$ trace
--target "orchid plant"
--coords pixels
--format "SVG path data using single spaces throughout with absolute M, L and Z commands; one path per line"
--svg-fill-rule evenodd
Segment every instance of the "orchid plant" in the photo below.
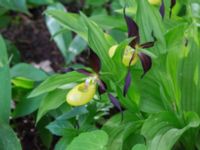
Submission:
M 38 126 L 45 121 L 45 127 L 53 134 L 60 137 L 55 147 L 56 150 L 74 150 L 78 149 L 83 150 L 98 150 L 102 149 L 109 150 L 180 150 L 184 149 L 191 150 L 200 150 L 199 140 L 200 136 L 200 113 L 199 108 L 200 104 L 199 97 L 200 83 L 199 72 L 200 68 L 199 51 L 200 44 L 198 18 L 196 12 L 198 1 L 192 0 L 184 1 L 172 0 L 168 1 L 162 0 L 126 0 L 120 8 L 110 13 L 114 16 L 103 16 L 96 15 L 89 17 L 82 12 L 78 14 L 57 10 L 46 10 L 44 14 L 58 22 L 65 30 L 74 32 L 86 42 L 89 53 L 87 57 L 82 57 L 84 63 L 74 64 L 68 66 L 57 74 L 51 75 L 45 80 L 36 86 L 36 88 L 29 93 L 29 98 L 34 98 L 43 97 L 37 113 L 36 124 Z M 181 10 L 186 7 L 186 11 Z
M 184 133 L 189 135 L 194 138 L 198 136 L 192 133 L 188 133 L 192 127 L 195 131 L 200 123 L 200 121 L 196 112 L 189 112 L 182 108 L 180 102 L 180 94 L 179 83 L 175 76 L 179 76 L 174 70 L 172 62 L 176 64 L 182 63 L 183 52 L 178 48 L 174 50 L 173 43 L 166 42 L 165 44 L 158 46 L 161 42 L 161 37 L 165 38 L 161 31 L 164 26 L 159 26 L 154 22 L 159 28 L 158 29 L 152 28 L 144 33 L 144 28 L 141 28 L 141 24 L 146 20 L 139 20 L 142 18 L 132 18 L 127 12 L 127 6 L 123 10 L 123 19 L 127 29 L 128 36 L 118 43 L 113 37 L 106 33 L 94 22 L 82 13 L 78 15 L 56 11 L 48 11 L 45 13 L 52 17 L 69 29 L 79 34 L 82 38 L 86 40 L 90 49 L 90 54 L 86 62 L 90 62 L 84 67 L 79 67 L 67 68 L 63 75 L 67 78 L 74 76 L 83 76 L 75 78 L 62 83 L 69 84 L 70 82 L 78 82 L 78 84 L 72 86 L 65 95 L 67 103 L 74 109 L 81 107 L 87 108 L 94 103 L 93 99 L 98 99 L 98 102 L 105 101 L 102 99 L 109 99 L 112 104 L 121 112 L 107 121 L 99 131 L 105 137 L 107 145 L 100 145 L 110 150 L 122 150 L 134 148 L 133 150 L 138 148 L 142 150 L 146 149 L 153 150 L 169 150 L 175 145 L 178 149 L 182 144 L 191 147 L 197 147 L 194 143 L 190 145 L 187 144 L 189 139 L 185 138 L 180 138 Z M 164 1 L 149 1 L 141 0 L 137 2 L 137 14 L 145 10 L 141 9 L 146 7 L 150 14 L 156 13 L 158 24 L 162 24 L 165 20 L 166 12 L 169 12 L 169 18 L 173 18 L 172 10 L 177 1 L 172 0 L 170 5 Z M 33 91 L 30 96 L 35 96 L 41 93 L 41 89 L 50 83 L 51 78 Z M 68 148 L 73 149 L 81 140 L 81 136 L 79 136 L 72 141 Z M 187 50 L 189 45 L 182 44 L 180 39 L 179 46 Z M 160 52 L 155 60 L 154 55 L 152 49 Z M 163 54 L 161 49 L 166 49 L 166 43 L 168 48 L 167 53 Z M 66 22 L 67 18 L 73 18 L 74 22 Z M 152 23 L 149 17 L 145 23 Z M 128 141 L 135 141 L 136 143 L 127 144 Z M 122 141 L 119 145 L 119 138 Z M 157 5 L 160 5 L 160 9 L 158 9 Z M 195 44 L 191 40 L 191 45 Z M 179 68 L 177 64 L 175 69 Z M 64 114 L 59 117 L 63 118 Z M 157 12 L 153 12 L 156 8 Z M 55 87 L 60 87 L 60 84 Z M 171 34 L 167 32 L 166 35 Z

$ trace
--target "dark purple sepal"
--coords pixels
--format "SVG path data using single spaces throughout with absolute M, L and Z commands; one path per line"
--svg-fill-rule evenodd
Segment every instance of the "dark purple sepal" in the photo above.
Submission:
M 104 81 L 100 80 L 98 82 L 98 91 L 100 95 L 104 94 L 106 92 L 107 88 L 106 83 Z
M 162 17 L 164 20 L 165 12 L 165 7 L 164 0 L 162 0 L 162 2 L 159 10 Z
M 154 46 L 155 41 L 151 41 L 153 42 L 148 42 L 140 45 L 140 47 L 145 48 L 150 48 Z
M 150 69 L 152 65 L 152 61 L 150 56 L 149 56 L 144 53 L 141 52 L 138 54 L 141 61 L 144 73 L 143 72 L 142 78 L 146 73 L 146 71 L 147 73 Z
M 123 120 L 123 112 L 121 106 L 119 102 L 120 101 L 116 99 L 118 98 L 115 98 L 112 94 L 108 93 L 108 96 L 111 102 L 121 113 L 121 118 L 122 116 L 121 120 Z
M 89 65 L 93 70 L 94 72 L 99 73 L 99 72 L 101 68 L 101 63 L 100 59 L 96 53 L 91 50 L 90 52 L 89 59 Z
M 123 94 L 125 97 L 131 84 L 131 73 L 129 69 L 128 72 L 126 76 L 125 81 L 123 92 Z
M 176 3 L 176 0 L 171 0 L 170 11 L 170 18 L 172 14 L 172 10 Z
M 85 69 L 76 69 L 76 71 L 83 74 L 88 76 L 92 75 L 92 72 L 89 71 Z
M 139 30 L 138 26 L 134 20 L 128 16 L 127 16 L 125 12 L 125 7 L 124 9 L 124 18 L 125 18 L 128 30 L 128 37 L 131 38 L 129 37 L 134 37 L 134 38 L 130 43 L 129 45 L 133 48 L 135 48 L 136 44 L 140 42 Z

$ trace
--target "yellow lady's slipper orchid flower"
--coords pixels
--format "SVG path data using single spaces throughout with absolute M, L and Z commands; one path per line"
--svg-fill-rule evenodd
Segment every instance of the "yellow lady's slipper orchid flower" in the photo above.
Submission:
M 122 62 L 125 66 L 129 66 L 129 63 L 131 59 L 134 52 L 135 52 L 134 57 L 130 65 L 132 66 L 132 65 L 136 64 L 136 63 L 138 59 L 137 53 L 134 51 L 134 49 L 129 46 L 126 46 L 126 48 L 124 52 L 123 59 L 122 57 Z M 112 46 L 109 50 L 109 56 L 112 58 L 114 55 L 118 46 L 119 45 L 116 45 Z
M 72 106 L 80 106 L 85 104 L 92 100 L 92 99 L 94 96 L 96 92 L 96 83 L 88 83 L 88 84 L 84 82 L 84 83 L 79 84 L 76 86 L 71 90 L 69 92 L 66 97 L 66 99 L 67 103 L 71 105 Z
M 148 0 L 148 2 L 152 5 L 160 5 L 161 4 L 161 0 Z

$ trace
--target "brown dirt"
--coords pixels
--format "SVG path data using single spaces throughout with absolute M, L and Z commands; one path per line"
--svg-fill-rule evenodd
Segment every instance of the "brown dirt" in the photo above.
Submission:
M 49 60 L 51 63 L 51 67 L 55 70 L 59 70 L 64 63 L 64 60 L 61 54 L 56 45 L 53 41 L 50 40 L 51 38 L 47 28 L 45 24 L 44 16 L 42 15 L 43 9 L 34 9 L 30 12 L 32 12 L 32 16 L 27 16 L 23 14 L 14 14 L 13 18 L 16 20 L 19 20 L 19 23 L 16 23 L 9 26 L 1 31 L 4 37 L 14 43 L 19 50 L 22 58 L 22 61 L 25 62 L 29 63 L 33 62 L 38 63 L 45 60 Z

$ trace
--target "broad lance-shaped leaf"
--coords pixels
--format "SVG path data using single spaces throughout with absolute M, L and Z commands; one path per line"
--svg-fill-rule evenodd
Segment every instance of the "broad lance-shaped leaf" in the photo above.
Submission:
M 11 101 L 11 85 L 10 76 L 9 65 L 7 52 L 6 45 L 2 36 L 0 34 L 0 124 L 3 123 L 8 124 L 9 122 L 10 111 Z
M 134 37 L 134 38 L 130 43 L 129 45 L 133 48 L 135 48 L 136 44 L 140 42 L 139 31 L 139 29 L 136 23 L 133 19 L 126 15 L 125 11 L 125 7 L 124 9 L 124 17 L 126 21 L 128 29 L 128 37 Z
M 0 4 L 1 8 L 11 9 L 12 10 L 26 13 L 27 15 L 28 13 L 28 8 L 27 10 L 26 0 L 0 0 Z
M 160 13 L 153 7 L 150 6 L 147 0 L 138 0 L 137 3 L 138 5 L 137 9 L 136 18 L 135 16 L 138 26 L 139 24 L 140 35 L 143 35 L 140 37 L 142 42 L 149 41 L 151 41 L 152 37 L 152 30 L 156 37 L 159 41 L 155 48 L 153 49 L 155 54 L 165 53 L 166 51 L 166 47 L 165 49 L 166 43 L 163 33 L 164 35 L 164 29 L 161 17 L 160 18 Z
M 73 60 L 76 54 L 72 51 L 69 51 L 69 47 L 71 42 L 72 42 L 72 35 L 71 31 L 68 30 L 60 25 L 58 21 L 53 18 L 49 16 L 46 16 L 46 23 L 48 30 L 56 44 L 64 58 L 66 63 L 68 64 L 69 63 Z M 51 5 L 47 7 L 47 10 L 59 10 L 63 11 L 67 13 L 65 7 L 60 3 L 56 3 L 53 5 Z M 64 30 L 64 32 L 60 32 L 60 31 Z M 58 32 L 60 33 L 58 34 L 57 34 Z M 56 36 L 52 36 L 55 35 L 56 34 Z
M 106 37 L 105 34 L 101 28 L 82 13 L 80 13 L 82 18 L 84 22 L 87 27 L 88 35 L 88 43 L 90 48 L 97 54 L 101 61 L 101 66 L 98 67 L 101 67 L 101 71 L 106 72 L 110 71 L 112 68 L 112 74 L 109 74 L 111 75 L 113 80 L 116 80 L 117 76 L 116 75 L 118 71 L 117 72 L 117 67 L 114 61 L 109 57 L 108 52 L 109 48 L 113 45 L 112 44 Z M 98 69 L 95 70 L 98 71 Z
M 10 126 L 0 123 L 0 149 L 3 150 L 22 150 L 19 140 L 14 132 Z
M 71 67 L 67 67 L 69 68 L 65 68 L 60 71 L 62 73 L 68 73 L 74 71 L 78 72 L 85 75 L 89 76 L 93 73 L 85 69 L 79 68 L 81 69 L 75 69 Z
M 176 80 L 179 82 L 179 85 L 181 93 L 181 108 L 186 111 L 193 111 L 199 114 L 200 117 L 200 80 L 199 76 L 200 72 L 200 60 L 199 58 L 200 54 L 199 47 L 195 41 L 193 39 L 195 34 L 192 34 L 190 38 L 189 36 L 188 47 L 182 48 L 183 49 L 184 49 L 183 53 L 188 52 L 189 52 L 185 57 L 181 59 L 180 66 L 179 64 L 180 67 L 178 71 L 180 75 L 179 76 L 178 75 Z
M 55 90 L 51 92 L 50 92 L 45 96 L 40 104 L 39 110 L 38 110 L 36 122 L 38 123 L 39 120 L 49 111 L 57 108 L 62 104 L 65 102 L 67 90 Z
M 86 42 L 87 40 L 87 29 L 85 25 L 82 21 L 79 15 L 78 15 L 74 13 L 66 13 L 65 11 L 59 10 L 46 10 L 45 13 L 46 14 L 52 17 L 56 20 L 63 26 L 70 30 L 75 32 L 81 36 Z
M 150 57 L 147 55 L 141 52 L 138 54 L 141 61 L 144 72 L 142 76 L 142 77 L 147 73 L 145 72 L 149 71 L 150 67 L 151 69 L 152 63 L 151 57 Z
M 126 96 L 127 93 L 131 83 L 131 73 L 129 69 L 125 79 L 125 83 L 123 91 L 123 95 Z
M 165 7 L 164 0 L 162 0 L 162 3 L 159 10 L 162 17 L 163 19 L 165 15 Z
M 32 65 L 24 63 L 19 63 L 15 65 L 10 69 L 11 77 L 13 78 L 18 77 L 22 77 L 33 80 L 34 81 L 41 81 L 45 80 L 48 76 L 45 72 L 40 69 L 36 68 Z
M 148 150 L 171 150 L 173 146 L 181 136 L 184 132 L 191 128 L 195 128 L 199 126 L 200 122 L 200 120 L 197 114 L 193 112 L 188 112 L 185 114 L 185 118 L 184 118 L 186 121 L 185 127 L 181 122 L 183 121 L 178 120 L 181 118 L 175 116 L 177 115 L 171 112 L 159 112 L 161 113 L 151 115 L 144 123 L 141 132 L 145 137 L 147 141 L 147 144 Z
M 17 105 L 13 112 L 12 113 L 13 118 L 16 118 L 25 116 L 32 113 L 38 109 L 45 95 L 40 95 L 42 96 L 38 96 L 30 99 L 26 98 L 21 100 L 20 101 Z
M 82 74 L 74 71 L 70 72 L 66 73 L 68 74 L 56 74 L 50 77 L 43 82 L 36 88 L 33 90 L 29 96 L 29 98 L 32 97 L 34 97 L 42 94 L 45 93 L 52 91 L 61 86 L 64 85 L 74 82 L 80 81 L 80 80 L 85 78 L 85 75 Z
M 67 150 L 106 150 L 106 146 L 108 141 L 108 136 L 106 132 L 102 130 L 96 130 L 94 131 L 82 133 L 80 135 L 73 139 L 73 140 L 67 148 Z
M 138 144 L 134 145 L 134 147 L 130 150 L 147 150 L 146 145 L 142 144 Z
M 140 132 L 141 126 L 143 123 L 136 114 L 128 111 L 124 111 L 124 118 L 122 123 L 120 114 L 117 114 L 113 116 L 108 120 L 107 120 L 105 124 L 103 125 L 102 130 L 106 131 L 106 132 L 109 136 L 109 140 L 107 146 L 107 150 L 131 150 L 131 148 L 134 144 L 135 139 L 136 141 L 144 141 L 142 136 L 135 136 L 133 138 L 133 135 L 137 134 Z M 130 145 L 128 141 L 132 142 L 130 143 Z M 141 140 L 140 139 L 140 137 L 141 137 Z

